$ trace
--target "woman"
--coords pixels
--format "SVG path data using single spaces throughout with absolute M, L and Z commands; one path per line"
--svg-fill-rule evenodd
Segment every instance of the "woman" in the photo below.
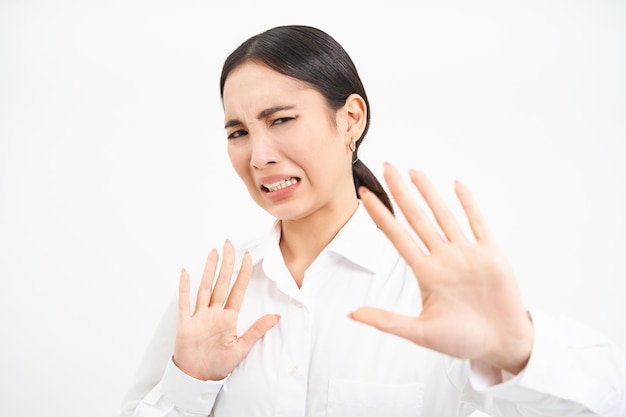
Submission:
M 229 157 L 254 201 L 277 219 L 269 234 L 236 250 L 230 242 L 225 242 L 220 269 L 216 249 L 209 254 L 192 308 L 189 274 L 181 272 L 178 302 L 167 311 L 122 408 L 123 416 L 379 416 L 466 416 L 478 408 L 494 416 L 579 415 L 619 416 L 625 411 L 626 364 L 620 351 L 604 338 L 575 324 L 559 322 L 525 310 L 511 268 L 490 237 L 468 190 L 458 182 L 454 187 L 474 234 L 468 238 L 423 173 L 412 170 L 409 177 L 434 214 L 437 225 L 430 222 L 393 166 L 385 165 L 385 182 L 415 235 L 398 223 L 386 192 L 356 155 L 370 124 L 369 102 L 355 67 L 345 50 L 327 34 L 310 26 L 276 27 L 247 40 L 226 59 L 220 79 Z

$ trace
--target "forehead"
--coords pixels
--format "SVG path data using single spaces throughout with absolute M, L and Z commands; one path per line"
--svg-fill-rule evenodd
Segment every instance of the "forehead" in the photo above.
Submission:
M 231 71 L 225 81 L 223 95 L 223 100 L 225 115 L 248 111 L 254 111 L 297 99 L 300 96 L 318 92 L 307 84 L 301 81 L 280 73 L 265 65 L 249 61 L 238 66 Z

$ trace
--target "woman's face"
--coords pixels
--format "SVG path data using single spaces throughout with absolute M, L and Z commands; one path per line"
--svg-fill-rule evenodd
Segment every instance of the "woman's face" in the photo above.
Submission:
M 352 178 L 351 153 L 348 146 L 355 132 L 352 113 L 346 110 L 346 106 L 336 112 L 330 110 L 323 95 L 304 83 L 279 73 L 263 65 L 252 62 L 245 62 L 231 71 L 226 80 L 223 93 L 226 132 L 228 139 L 228 151 L 233 167 L 244 182 L 254 201 L 276 218 L 284 220 L 303 219 L 315 213 L 333 214 L 354 208 L 356 198 Z

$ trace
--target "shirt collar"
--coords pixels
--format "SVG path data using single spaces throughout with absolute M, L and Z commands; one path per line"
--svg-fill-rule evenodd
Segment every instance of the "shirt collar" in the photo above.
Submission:
M 372 272 L 376 272 L 378 268 L 378 251 L 380 247 L 379 243 L 382 233 L 371 218 L 360 201 L 356 211 L 327 247 L 328 251 L 333 252 L 345 258 L 355 264 Z
M 375 273 L 378 268 L 378 257 L 380 246 L 380 239 L 386 239 L 370 217 L 360 200 L 356 211 L 335 237 L 323 251 L 332 252 L 348 260 L 358 266 Z M 280 221 L 276 220 L 273 224 L 270 231 L 254 245 L 249 249 L 255 264 L 262 260 L 272 253 L 281 252 L 278 248 L 281 232 Z

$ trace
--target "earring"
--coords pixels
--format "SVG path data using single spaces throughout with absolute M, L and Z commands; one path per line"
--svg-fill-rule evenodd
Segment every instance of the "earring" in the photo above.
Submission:
M 356 148 L 356 143 L 354 140 L 349 144 L 349 148 L 351 152 L 355 152 Z

